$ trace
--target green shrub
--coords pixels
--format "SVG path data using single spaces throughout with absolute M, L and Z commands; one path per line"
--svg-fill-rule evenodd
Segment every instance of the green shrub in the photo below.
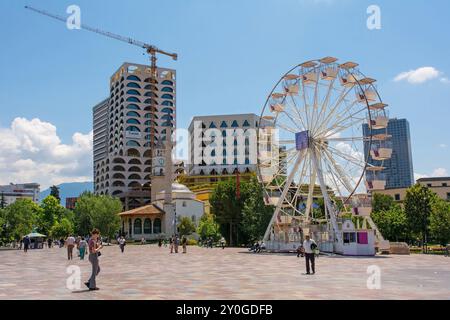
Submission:
M 198 245 L 198 241 L 194 239 L 188 239 L 187 241 L 187 245 Z

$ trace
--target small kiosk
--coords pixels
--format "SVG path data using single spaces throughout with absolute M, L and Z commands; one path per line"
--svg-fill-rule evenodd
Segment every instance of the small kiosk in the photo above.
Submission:
M 43 249 L 44 240 L 46 237 L 47 236 L 36 232 L 33 232 L 27 235 L 30 240 L 30 244 L 29 249 Z

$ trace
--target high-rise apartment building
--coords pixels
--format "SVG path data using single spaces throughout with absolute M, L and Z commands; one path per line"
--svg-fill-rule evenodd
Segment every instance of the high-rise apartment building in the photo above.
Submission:
M 151 66 L 125 63 L 110 78 L 110 97 L 93 107 L 94 133 L 94 190 L 96 194 L 107 194 L 119 197 L 122 201 L 126 210 L 139 207 L 154 200 L 157 192 L 164 188 L 165 162 L 165 142 L 176 125 L 176 74 L 175 70 L 163 68 L 156 68 L 156 80 L 152 79 Z
M 390 119 L 387 128 L 387 134 L 391 136 L 390 138 L 392 149 L 392 153 L 391 158 L 383 161 L 383 162 L 375 160 L 369 155 L 369 163 L 377 166 L 381 165 L 386 168 L 383 172 L 385 174 L 386 182 L 386 189 L 408 188 L 414 184 L 414 179 L 410 132 L 409 123 L 406 119 Z M 363 133 L 365 137 L 370 135 L 368 124 L 363 124 Z M 372 130 L 372 135 L 376 134 L 385 133 L 384 129 L 379 130 Z M 365 153 L 367 153 L 367 143 L 365 146 Z

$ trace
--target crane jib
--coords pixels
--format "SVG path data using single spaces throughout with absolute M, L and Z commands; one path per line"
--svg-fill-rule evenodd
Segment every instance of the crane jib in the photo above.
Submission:
M 104 31 L 100 29 L 91 27 L 80 23 L 79 28 L 96 33 L 111 38 L 124 42 L 134 45 L 138 46 L 147 50 L 147 52 L 153 55 L 156 53 L 164 54 L 173 58 L 173 60 L 177 60 L 177 53 L 168 53 L 164 51 L 160 50 L 154 46 L 131 38 L 118 35 L 108 31 Z M 29 6 L 25 6 L 25 8 L 35 12 L 52 18 L 63 22 L 67 22 L 67 19 L 63 17 L 38 9 Z

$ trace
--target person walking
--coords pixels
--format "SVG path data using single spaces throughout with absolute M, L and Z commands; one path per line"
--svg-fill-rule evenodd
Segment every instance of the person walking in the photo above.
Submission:
M 80 257 L 80 249 L 79 244 L 81 240 L 81 236 L 78 236 L 75 241 L 75 245 L 78 253 L 77 256 Z
M 210 236 L 207 241 L 207 248 L 212 248 L 212 239 Z
M 312 274 L 315 274 L 315 252 L 314 252 L 317 247 L 317 246 L 316 242 L 312 239 L 311 239 L 309 235 L 306 235 L 303 244 L 305 258 L 306 264 L 306 273 L 307 275 L 311 274 L 309 270 L 312 269 Z M 311 264 L 311 268 L 310 268 L 310 264 Z
M 48 238 L 47 240 L 48 248 L 50 249 L 52 246 L 52 242 L 53 242 L 51 238 Z
M 118 241 L 121 252 L 124 253 L 124 249 L 126 244 L 126 241 L 124 237 L 122 236 L 121 236 Z
M 31 242 L 30 238 L 28 236 L 24 236 L 26 237 L 23 239 L 23 243 L 24 251 L 26 254 L 28 250 Z
M 180 239 L 179 239 L 178 235 L 176 235 L 174 241 L 174 245 L 175 253 L 178 253 L 178 248 L 180 243 Z
M 74 237 L 70 235 L 68 236 L 65 242 L 67 247 L 68 259 L 68 260 L 72 260 L 73 258 L 73 249 L 75 245 L 75 241 L 76 241 Z
M 170 248 L 170 253 L 173 253 L 174 245 L 174 236 L 173 236 L 169 238 Z
M 226 248 L 225 247 L 225 238 L 223 237 L 221 237 L 220 242 L 222 249 Z
M 84 260 L 84 258 L 86 251 L 87 243 L 84 237 L 82 237 L 78 244 L 79 254 L 80 260 Z
M 104 247 L 101 245 L 99 245 L 98 240 L 99 234 L 99 230 L 95 228 L 92 230 L 88 245 L 89 253 L 89 260 L 92 266 L 92 273 L 90 279 L 84 284 L 91 290 L 100 290 L 96 285 L 96 278 L 100 272 L 100 269 L 98 257 L 101 255 L 100 250 Z
M 184 235 L 181 242 L 182 243 L 183 253 L 186 253 L 187 245 L 187 239 Z
M 145 238 L 143 236 L 141 239 L 141 243 L 143 246 L 146 242 Z

